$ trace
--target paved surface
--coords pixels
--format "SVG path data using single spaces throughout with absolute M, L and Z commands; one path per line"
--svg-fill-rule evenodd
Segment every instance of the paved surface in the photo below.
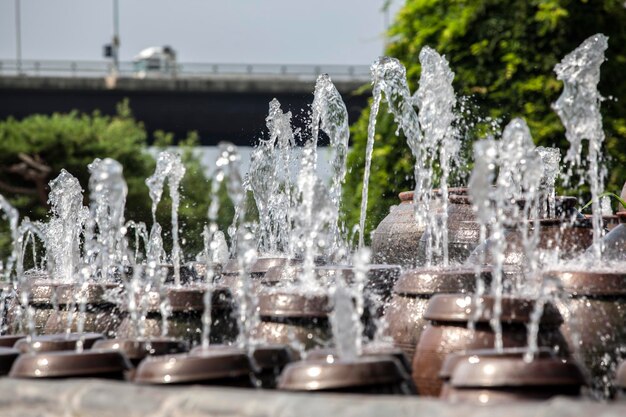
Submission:
M 0 417 L 46 417 L 50 416 L 69 417 L 115 417 L 119 416 L 182 417 L 212 416 L 229 417 L 333 417 L 338 416 L 357 417 L 414 417 L 418 416 L 433 417 L 438 416 L 471 417 L 566 417 L 581 416 L 604 417 L 626 417 L 626 403 L 605 404 L 559 398 L 544 403 L 514 404 L 496 407 L 484 407 L 446 404 L 440 401 L 415 397 L 367 396 L 320 394 L 298 394 L 237 389 L 198 387 L 153 387 L 132 385 L 128 383 L 91 380 L 81 380 L 33 381 L 2 378 L 0 382 Z

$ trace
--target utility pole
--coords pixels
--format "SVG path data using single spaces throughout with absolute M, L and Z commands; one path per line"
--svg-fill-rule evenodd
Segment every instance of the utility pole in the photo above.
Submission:
M 113 28 L 114 30 L 112 43 L 113 67 L 113 72 L 116 77 L 119 73 L 119 49 L 120 45 L 119 30 L 119 7 L 118 0 L 113 0 Z
M 16 63 L 18 76 L 22 74 L 22 64 L 21 41 L 21 11 L 20 4 L 21 0 L 15 0 L 15 16 L 16 38 Z

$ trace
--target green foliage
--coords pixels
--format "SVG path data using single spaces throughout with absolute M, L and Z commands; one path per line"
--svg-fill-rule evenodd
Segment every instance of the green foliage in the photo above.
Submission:
M 526 119 L 537 145 L 560 147 L 564 156 L 567 147 L 563 127 L 550 106 L 559 96 L 563 86 L 556 79 L 553 68 L 563 57 L 591 35 L 601 32 L 609 36 L 608 60 L 602 66 L 602 78 L 599 88 L 604 95 L 614 97 L 601 104 L 606 138 L 605 146 L 609 164 L 608 191 L 619 191 L 626 177 L 626 98 L 626 79 L 623 74 L 626 57 L 626 9 L 621 0 L 535 0 L 521 1 L 493 0 L 408 0 L 398 14 L 389 34 L 391 42 L 386 53 L 401 60 L 406 67 L 411 89 L 416 88 L 420 74 L 418 56 L 422 47 L 428 45 L 445 55 L 456 75 L 454 85 L 458 95 L 470 97 L 476 116 L 489 116 L 505 123 L 516 116 Z M 395 135 L 397 127 L 381 107 L 378 123 L 371 179 L 368 232 L 387 214 L 390 205 L 397 204 L 397 192 L 413 189 L 412 158 L 404 139 Z M 349 159 L 352 167 L 346 186 L 346 217 L 352 224 L 358 215 L 369 110 L 365 110 L 352 129 L 354 145 Z M 469 142 L 482 137 L 482 126 L 469 132 Z
M 0 191 L 20 212 L 21 217 L 45 220 L 47 213 L 47 183 L 59 174 L 63 168 L 78 178 L 85 192 L 84 204 L 88 204 L 88 165 L 96 158 L 110 157 L 120 162 L 124 168 L 124 175 L 128 185 L 128 195 L 125 215 L 127 219 L 142 221 L 151 227 L 150 200 L 145 179 L 153 173 L 155 166 L 154 158 L 147 152 L 147 135 L 143 124 L 133 118 L 128 101 L 118 104 L 116 116 L 106 116 L 99 113 L 83 114 L 74 111 L 67 114 L 33 115 L 20 120 L 11 118 L 0 122 Z M 179 141 L 187 171 L 182 183 L 181 200 L 179 215 L 184 250 L 189 259 L 202 249 L 201 231 L 206 221 L 209 202 L 209 182 L 205 175 L 199 159 L 191 150 L 198 142 L 197 134 L 191 133 L 187 138 Z M 168 235 L 171 218 L 171 205 L 169 193 L 165 192 L 157 213 L 157 218 Z M 223 208 L 219 224 L 223 228 L 232 220 L 232 207 L 228 206 L 226 195 L 222 193 Z M 155 136 L 156 145 L 163 147 L 170 146 L 175 142 L 173 135 L 158 131 Z M 6 222 L 0 222 L 0 235 L 1 259 L 5 258 L 7 249 Z M 166 247 L 171 244 L 166 237 Z

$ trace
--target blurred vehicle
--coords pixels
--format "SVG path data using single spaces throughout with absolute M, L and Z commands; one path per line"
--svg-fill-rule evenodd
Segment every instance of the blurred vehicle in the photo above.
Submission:
M 151 78 L 176 77 L 176 53 L 170 46 L 163 46 L 161 47 L 150 47 L 143 50 L 134 58 L 133 63 L 134 76 L 137 78 Z

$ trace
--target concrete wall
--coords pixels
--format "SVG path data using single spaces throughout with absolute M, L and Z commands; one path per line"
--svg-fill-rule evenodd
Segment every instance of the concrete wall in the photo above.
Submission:
M 445 403 L 437 400 L 414 397 L 364 396 L 321 394 L 299 394 L 251 390 L 199 387 L 153 387 L 132 385 L 128 383 L 91 380 L 26 381 L 3 378 L 0 382 L 0 417 L 33 417 L 48 416 L 71 417 L 133 417 L 137 416 L 168 417 L 226 416 L 231 417 L 333 417 L 337 416 L 356 417 L 435 417 L 439 416 L 462 417 L 565 417 L 582 416 L 605 417 L 626 417 L 626 403 L 605 404 L 559 398 L 543 403 L 517 403 L 494 407 L 485 407 Z

